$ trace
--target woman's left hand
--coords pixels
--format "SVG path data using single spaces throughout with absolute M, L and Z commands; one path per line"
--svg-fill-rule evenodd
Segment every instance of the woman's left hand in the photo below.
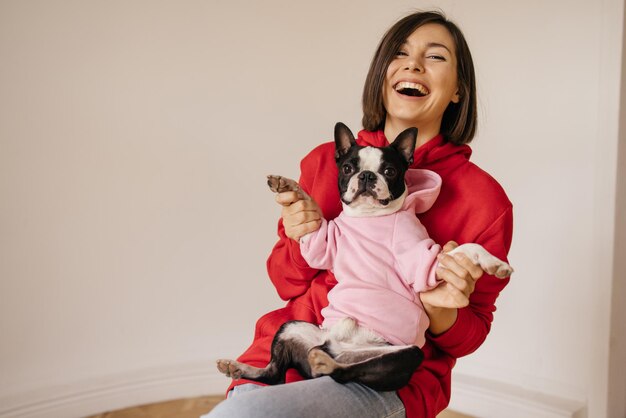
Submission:
M 418 294 L 431 322 L 429 329 L 432 333 L 437 334 L 444 332 L 452 326 L 456 320 L 457 314 L 457 309 L 468 306 L 470 296 L 474 291 L 476 282 L 484 273 L 480 266 L 475 265 L 469 258 L 462 254 L 448 255 L 447 253 L 458 246 L 457 242 L 451 241 L 444 246 L 443 251 L 439 256 L 439 265 L 436 271 L 436 277 L 443 281 L 435 288 Z

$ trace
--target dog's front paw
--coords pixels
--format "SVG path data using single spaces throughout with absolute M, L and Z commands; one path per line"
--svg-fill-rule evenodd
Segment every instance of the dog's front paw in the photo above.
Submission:
M 296 181 L 291 179 L 276 175 L 267 175 L 267 183 L 271 191 L 277 193 L 281 193 L 291 191 L 296 192 L 299 199 L 306 200 L 311 200 L 307 193 L 305 193 Z
M 281 182 L 282 176 L 268 175 L 267 178 L 267 183 L 269 187 L 272 192 L 279 193 L 281 188 Z
M 322 350 L 317 348 L 314 348 L 309 351 L 308 356 L 308 362 L 311 369 L 311 373 L 313 377 L 317 377 L 325 375 L 329 375 L 334 372 L 337 366 L 337 362 L 328 354 Z
M 447 254 L 452 255 L 458 253 L 464 254 L 466 256 L 476 264 L 480 266 L 485 272 L 498 278 L 505 278 L 510 277 L 514 270 L 510 265 L 489 253 L 485 248 L 478 244 L 472 243 L 469 243 L 459 246 Z
M 497 261 L 490 263 L 488 263 L 482 266 L 488 274 L 492 275 L 498 278 L 506 278 L 511 276 L 514 270 L 509 264 L 500 260 L 496 259 Z
M 226 377 L 230 377 L 234 379 L 240 379 L 243 372 L 239 366 L 239 363 L 236 361 L 224 359 L 220 359 L 216 361 L 217 367 L 219 371 L 225 375 Z
M 293 191 L 298 192 L 302 194 L 301 198 L 304 198 L 304 194 L 301 189 L 298 183 L 294 180 L 284 177 L 276 175 L 267 175 L 267 183 L 271 191 L 276 193 L 280 193 L 289 191 Z
M 505 263 L 503 263 L 503 264 L 499 266 L 495 274 L 496 277 L 501 278 L 506 278 L 511 276 L 514 271 L 514 270 L 509 264 Z
M 299 188 L 296 182 L 290 179 L 281 176 L 273 175 L 267 175 L 267 183 L 271 191 L 276 193 L 280 193 L 288 191 L 295 191 L 299 189 Z

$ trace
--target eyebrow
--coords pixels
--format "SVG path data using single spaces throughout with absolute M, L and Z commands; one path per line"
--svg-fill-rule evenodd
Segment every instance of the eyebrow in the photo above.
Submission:
M 453 54 L 450 48 L 444 44 L 437 42 L 430 42 L 426 44 L 427 49 L 428 48 L 443 48 L 448 51 L 452 56 Z M 406 40 L 401 44 L 404 45 L 409 45 L 410 43 Z
M 431 48 L 434 47 L 438 47 L 446 49 L 451 55 L 452 53 L 452 52 L 446 45 L 439 43 L 435 42 L 431 42 L 427 44 L 427 47 Z

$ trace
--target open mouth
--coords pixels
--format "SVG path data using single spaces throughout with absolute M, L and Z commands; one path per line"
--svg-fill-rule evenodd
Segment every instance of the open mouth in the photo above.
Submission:
M 412 97 L 424 97 L 430 93 L 428 89 L 424 86 L 420 84 L 406 81 L 402 81 L 395 84 L 394 89 L 400 94 Z

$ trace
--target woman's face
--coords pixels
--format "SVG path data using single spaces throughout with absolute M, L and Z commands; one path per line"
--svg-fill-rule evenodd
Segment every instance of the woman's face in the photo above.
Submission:
M 446 28 L 438 24 L 427 24 L 418 28 L 408 37 L 398 53 L 388 66 L 383 87 L 383 100 L 386 111 L 385 132 L 389 139 L 389 134 L 397 135 L 401 131 L 409 127 L 417 127 L 419 131 L 418 143 L 423 138 L 430 139 L 439 133 L 443 114 L 450 102 L 458 103 L 459 99 L 458 91 L 457 62 L 454 40 Z

